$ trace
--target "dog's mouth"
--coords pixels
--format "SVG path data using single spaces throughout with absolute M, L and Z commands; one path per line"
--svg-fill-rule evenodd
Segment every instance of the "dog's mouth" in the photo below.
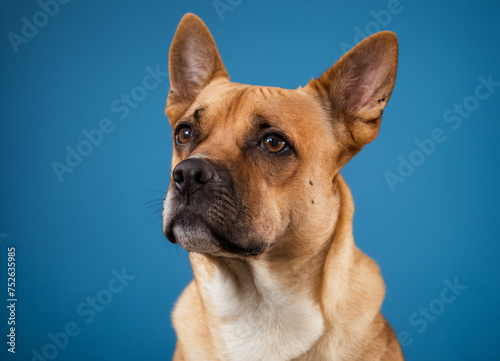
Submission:
M 174 219 L 166 228 L 165 233 L 170 242 L 179 244 L 188 251 L 202 253 L 217 253 L 220 249 L 218 242 L 209 228 L 203 222 L 199 222 L 199 224 L 185 224 L 186 223 L 183 219 L 177 220 Z
M 253 240 L 247 240 L 244 245 L 236 241 L 217 231 L 212 230 L 202 219 L 195 220 L 191 219 L 186 219 L 181 217 L 173 220 L 169 223 L 165 229 L 165 234 L 171 243 L 177 243 L 187 251 L 207 254 L 218 255 L 227 254 L 245 256 L 255 256 L 264 252 L 266 248 L 265 242 L 260 242 Z
M 222 231 L 215 226 L 210 225 L 204 220 L 203 216 L 191 212 L 187 214 L 182 212 L 165 223 L 164 234 L 171 243 L 177 243 L 187 251 L 215 255 L 223 255 L 256 256 L 264 252 L 267 247 L 267 243 L 248 236 L 253 231 L 249 231 L 245 236 L 236 224 L 233 229 Z

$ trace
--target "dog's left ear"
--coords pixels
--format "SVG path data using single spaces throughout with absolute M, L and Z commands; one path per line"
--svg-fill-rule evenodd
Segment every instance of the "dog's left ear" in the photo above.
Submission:
M 350 134 L 352 144 L 351 149 L 358 151 L 364 145 L 375 139 L 378 133 L 383 110 L 391 95 L 395 82 L 397 68 L 398 50 L 398 42 L 395 33 L 384 31 L 375 34 L 363 40 L 348 52 L 318 79 L 312 79 L 308 86 L 316 89 L 325 99 L 334 113 L 334 117 L 344 122 Z
M 169 66 L 170 90 L 167 101 L 165 112 L 172 124 L 182 115 L 193 102 L 202 89 L 211 81 L 217 78 L 225 78 L 229 80 L 229 76 L 223 64 L 219 54 L 214 40 L 208 29 L 201 19 L 194 14 L 188 13 L 181 20 L 176 31 L 169 53 Z

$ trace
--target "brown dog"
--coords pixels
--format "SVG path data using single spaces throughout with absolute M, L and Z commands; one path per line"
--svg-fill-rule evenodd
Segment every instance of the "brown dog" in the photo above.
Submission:
M 311 80 L 306 87 L 295 90 L 245 85 L 230 82 L 210 32 L 198 17 L 189 13 L 181 20 L 171 46 L 169 64 L 171 86 L 166 109 L 173 131 L 174 145 L 173 170 L 163 210 L 164 232 L 168 239 L 189 251 L 194 279 L 180 297 L 172 316 L 178 339 L 174 360 L 206 361 L 210 360 L 263 361 L 292 360 L 403 360 L 401 349 L 392 329 L 380 312 L 384 294 L 384 284 L 377 264 L 355 246 L 352 234 L 353 203 L 350 192 L 339 172 L 343 165 L 377 135 L 383 110 L 389 99 L 395 82 L 397 63 L 397 37 L 391 32 L 380 32 L 362 41 L 319 78 Z

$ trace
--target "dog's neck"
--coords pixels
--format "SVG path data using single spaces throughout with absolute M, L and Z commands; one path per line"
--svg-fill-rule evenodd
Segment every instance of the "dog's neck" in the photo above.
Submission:
M 277 245 L 268 253 L 258 257 L 241 260 L 232 258 L 214 257 L 191 253 L 190 257 L 196 285 L 206 312 L 207 325 L 213 338 L 214 346 L 226 354 L 230 360 L 248 359 L 249 355 L 255 355 L 255 360 L 265 359 L 269 361 L 275 360 L 292 359 L 309 351 L 325 332 L 329 332 L 336 312 L 340 312 L 344 301 L 345 285 L 354 264 L 357 252 L 352 236 L 353 203 L 349 189 L 339 174 L 334 184 L 339 204 L 338 210 L 331 215 L 335 218 L 335 230 L 321 241 L 308 243 L 308 239 L 300 239 L 295 243 L 303 245 L 303 250 L 288 251 Z M 323 282 L 326 273 L 330 279 L 334 278 L 335 282 Z M 317 249 L 311 249 L 307 244 L 321 244 Z M 321 302 L 329 302 L 328 307 L 323 307 Z
M 324 331 L 324 322 L 319 303 L 307 289 L 301 289 L 297 284 L 293 287 L 286 287 L 283 280 L 293 281 L 293 273 L 285 272 L 278 278 L 265 261 L 257 260 L 250 262 L 224 258 L 213 258 L 208 262 L 208 257 L 199 258 L 191 256 L 191 263 L 199 263 L 194 268 L 195 280 L 206 314 L 207 325 L 215 348 L 229 360 L 264 360 L 273 361 L 293 359 L 312 347 Z

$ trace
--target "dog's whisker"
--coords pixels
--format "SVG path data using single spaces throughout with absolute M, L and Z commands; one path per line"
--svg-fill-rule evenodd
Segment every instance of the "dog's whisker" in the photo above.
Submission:
M 163 200 L 154 200 L 146 203 L 145 206 L 147 209 L 156 208 L 154 207 L 162 206 L 163 204 Z
M 163 190 L 156 190 L 152 189 L 154 190 L 148 190 L 148 192 L 158 192 L 164 194 L 167 192 Z

